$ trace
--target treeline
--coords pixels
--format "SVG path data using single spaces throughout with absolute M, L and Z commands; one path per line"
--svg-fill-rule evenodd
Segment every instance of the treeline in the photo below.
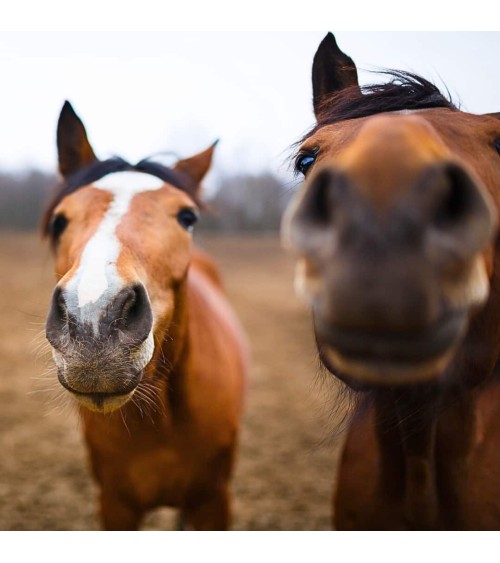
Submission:
M 243 231 L 264 230 L 271 231 L 279 229 L 281 217 L 290 197 L 290 191 L 284 187 L 283 182 L 270 173 L 266 173 L 257 176 L 241 175 L 224 177 L 219 182 L 217 191 L 212 199 L 208 201 L 209 212 L 202 215 L 201 228 L 228 232 Z
M 57 181 L 57 176 L 37 171 L 29 171 L 22 174 L 0 173 L 0 229 L 7 230 L 32 230 L 38 227 L 40 216 Z
M 220 179 L 214 196 L 207 201 L 208 211 L 202 214 L 200 229 L 228 232 L 258 230 L 278 230 L 282 213 L 290 197 L 290 192 L 277 177 L 269 173 L 254 175 L 225 176 Z M 38 171 L 31 171 L 21 174 L 0 173 L 0 230 L 33 230 L 37 228 L 42 213 L 58 180 L 56 176 Z

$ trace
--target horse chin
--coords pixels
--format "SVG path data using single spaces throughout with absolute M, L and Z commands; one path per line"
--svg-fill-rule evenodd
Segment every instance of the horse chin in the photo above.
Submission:
M 82 394 L 70 392 L 73 397 L 84 407 L 91 411 L 101 414 L 108 414 L 119 409 L 127 403 L 131 399 L 135 392 L 135 389 L 130 392 L 122 395 L 111 395 L 107 396 L 99 393 L 95 394 Z
M 119 409 L 131 400 L 144 374 L 143 369 L 139 373 L 135 373 L 133 378 L 128 377 L 128 382 L 119 384 L 109 385 L 104 388 L 101 381 L 100 389 L 89 385 L 81 386 L 81 382 L 72 378 L 68 379 L 65 370 L 58 369 L 58 376 L 59 382 L 80 405 L 91 411 L 102 414 L 107 414 Z
M 108 414 L 121 408 L 130 400 L 135 392 L 135 389 L 123 395 L 111 395 L 107 396 L 102 393 L 87 394 L 77 393 L 70 393 L 78 402 L 83 407 L 91 411 L 101 414 Z
M 336 375 L 345 374 L 347 380 L 373 386 L 399 386 L 411 384 L 428 382 L 434 380 L 443 372 L 450 362 L 455 352 L 455 348 L 449 350 L 439 357 L 420 361 L 405 362 L 401 360 L 374 359 L 370 360 L 357 360 L 343 356 L 340 352 L 324 344 L 321 350 L 321 358 L 325 366 Z
M 149 337 L 132 353 L 123 347 L 117 346 L 104 348 L 103 350 L 92 350 L 84 354 L 80 351 L 67 350 L 65 355 L 53 347 L 52 353 L 57 369 L 57 375 L 60 383 L 80 405 L 91 411 L 102 414 L 107 414 L 119 409 L 131 400 L 138 386 L 148 369 L 154 353 L 154 344 L 152 332 Z
M 421 333 L 410 336 L 399 334 L 390 335 L 373 332 L 361 332 L 315 323 L 316 332 L 321 358 L 325 367 L 342 379 L 372 386 L 398 386 L 435 380 L 447 367 L 452 360 L 467 327 L 467 316 L 465 311 L 447 315 L 439 322 Z

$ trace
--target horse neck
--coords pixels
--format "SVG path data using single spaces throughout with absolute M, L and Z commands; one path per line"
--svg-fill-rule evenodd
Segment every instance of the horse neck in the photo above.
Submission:
M 193 381 L 192 374 L 196 372 L 201 357 L 200 348 L 206 352 L 203 332 L 210 329 L 204 318 L 207 314 L 207 285 L 211 288 L 217 285 L 204 273 L 200 273 L 197 263 L 191 265 L 188 275 L 176 289 L 174 316 L 170 324 L 170 329 L 161 344 L 156 371 L 161 379 L 167 406 L 171 415 L 175 416 L 185 408 L 189 399 L 188 395 L 193 392 Z
M 476 429 L 475 390 L 469 390 L 449 402 L 440 393 L 436 384 L 418 386 L 409 390 L 386 390 L 375 397 L 376 433 L 380 451 L 380 488 L 389 496 L 402 498 L 405 518 L 411 529 L 438 529 L 461 526 L 459 522 L 449 520 L 460 518 L 459 504 L 467 473 L 467 461 L 474 442 Z
M 178 406 L 183 386 L 183 380 L 189 367 L 191 346 L 190 339 L 191 332 L 190 327 L 192 320 L 189 314 L 189 298 L 190 294 L 188 276 L 176 287 L 174 299 L 174 314 L 167 332 L 160 343 L 160 348 L 157 360 L 155 377 L 161 388 L 161 395 L 164 402 L 164 414 L 169 410 L 172 415 Z
M 167 373 L 180 371 L 187 361 L 187 357 L 189 350 L 189 325 L 188 302 L 189 296 L 187 276 L 176 288 L 174 296 L 174 313 L 168 330 L 160 344 L 161 352 L 158 359 L 160 366 L 159 370 Z

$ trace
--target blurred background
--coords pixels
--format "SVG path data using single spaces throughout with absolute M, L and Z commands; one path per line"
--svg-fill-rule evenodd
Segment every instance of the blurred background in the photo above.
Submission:
M 121 156 L 133 162 L 152 154 L 167 165 L 202 150 L 219 138 L 214 165 L 205 183 L 205 198 L 215 212 L 203 217 L 195 240 L 216 258 L 223 272 L 228 294 L 247 332 L 251 344 L 252 368 L 235 482 L 235 529 L 330 529 L 330 498 L 342 436 L 333 431 L 344 408 L 329 377 L 320 377 L 308 314 L 292 292 L 293 262 L 280 248 L 278 233 L 281 216 L 298 183 L 291 172 L 291 146 L 313 123 L 310 76 L 313 56 L 327 29 L 320 32 L 0 32 L 0 66 L 2 73 L 0 113 L 0 425 L 0 530 L 90 530 L 99 528 L 95 513 L 95 489 L 89 474 L 76 411 L 61 395 L 44 338 L 44 321 L 54 282 L 50 252 L 36 234 L 40 213 L 58 179 L 55 140 L 56 122 L 64 100 L 69 99 L 84 123 L 97 157 Z M 340 32 L 335 34 L 340 47 L 356 61 L 362 84 L 379 81 L 376 70 L 390 68 L 414 71 L 435 82 L 467 111 L 477 113 L 498 111 L 500 32 Z M 159 510 L 145 522 L 146 529 L 169 529 L 173 524 L 171 511 Z
M 34 229 L 41 208 L 56 180 L 55 126 L 64 100 L 69 99 L 85 124 L 96 154 L 103 158 L 116 154 L 133 161 L 155 154 L 167 164 L 201 150 L 219 138 L 214 167 L 206 183 L 206 199 L 216 199 L 217 220 L 205 219 L 205 227 L 220 230 L 277 230 L 280 215 L 294 187 L 290 166 L 291 146 L 313 123 L 310 76 L 313 55 L 325 32 L 93 32 L 0 33 L 0 63 L 2 71 L 2 102 L 0 106 L 0 228 Z M 335 35 L 341 48 L 353 57 L 359 69 L 361 83 L 371 83 L 380 79 L 372 72 L 386 68 L 411 70 L 435 81 L 469 112 L 498 111 L 497 94 L 500 84 L 497 60 L 500 46 L 499 32 L 340 32 Z

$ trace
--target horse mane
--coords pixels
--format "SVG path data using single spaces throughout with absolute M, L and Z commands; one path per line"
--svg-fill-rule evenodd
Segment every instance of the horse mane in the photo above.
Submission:
M 44 237 L 49 235 L 51 219 L 54 211 L 62 199 L 82 187 L 95 182 L 112 173 L 127 171 L 135 171 L 149 174 L 162 180 L 187 193 L 198 206 L 203 207 L 197 195 L 197 184 L 188 176 L 182 172 L 146 158 L 135 164 L 130 163 L 120 157 L 113 157 L 105 160 L 97 160 L 64 179 L 58 185 L 42 216 L 41 229 Z
M 301 144 L 309 137 L 325 126 L 348 120 L 361 118 L 387 112 L 436 108 L 445 108 L 458 111 L 458 107 L 453 103 L 448 90 L 446 97 L 433 83 L 418 75 L 410 72 L 395 70 L 385 70 L 378 73 L 392 77 L 389 82 L 382 84 L 373 84 L 361 87 L 355 86 L 348 87 L 325 98 L 322 102 L 317 113 L 317 124 L 301 138 L 297 144 Z

